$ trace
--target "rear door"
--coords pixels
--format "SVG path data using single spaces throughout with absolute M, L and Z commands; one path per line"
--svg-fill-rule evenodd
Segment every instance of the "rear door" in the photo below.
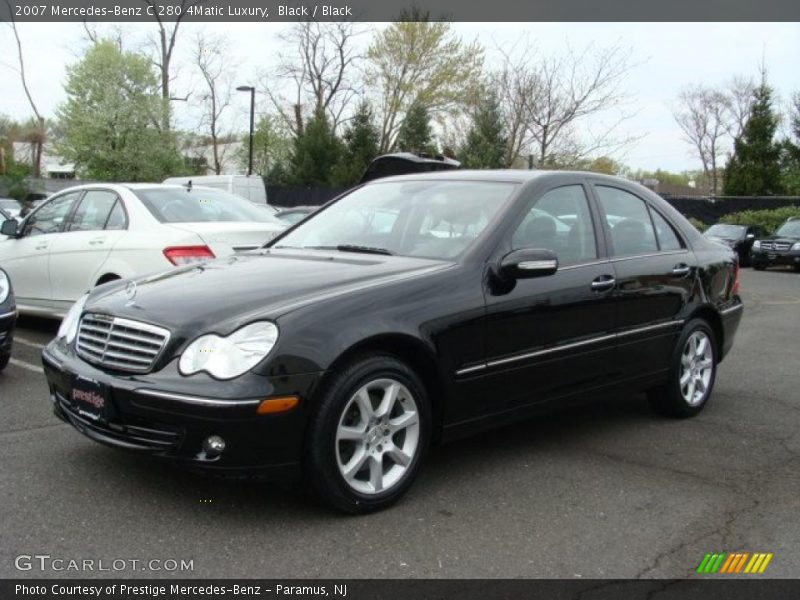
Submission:
M 50 276 L 54 301 L 67 304 L 73 302 L 97 283 L 97 279 L 104 274 L 99 272 L 112 249 L 124 234 L 127 226 L 126 214 L 121 199 L 114 191 L 103 189 L 91 189 L 85 193 L 66 226 L 64 232 L 55 239 L 52 246 L 49 267 Z
M 616 277 L 615 302 L 618 306 L 617 353 L 614 361 L 615 375 L 625 379 L 638 377 L 666 370 L 682 325 L 682 314 L 692 293 L 696 271 L 696 261 L 674 226 L 647 201 L 629 188 L 597 182 L 594 187 L 608 244 L 607 251 L 612 260 Z
M 597 218 L 582 178 L 565 178 L 563 184 L 538 194 L 530 200 L 522 216 L 499 250 L 495 260 L 512 250 L 522 248 L 541 248 L 555 251 L 559 259 L 559 269 L 554 275 L 516 281 L 511 289 L 487 289 L 487 359 L 486 368 L 487 410 L 500 410 L 544 401 L 606 383 L 614 348 L 615 305 L 610 299 L 614 285 L 613 268 L 605 256 L 602 233 L 596 226 Z

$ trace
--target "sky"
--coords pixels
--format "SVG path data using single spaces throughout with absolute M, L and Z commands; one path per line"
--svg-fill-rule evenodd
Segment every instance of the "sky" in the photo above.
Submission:
M 633 67 L 622 84 L 628 98 L 625 113 L 633 115 L 619 128 L 619 136 L 639 141 L 612 155 L 634 169 L 682 171 L 700 167 L 672 117 L 677 96 L 683 87 L 692 84 L 723 85 L 735 76 L 757 77 L 763 61 L 782 110 L 787 110 L 790 95 L 800 92 L 800 23 L 455 23 L 452 30 L 466 41 L 478 40 L 487 50 L 486 61 L 489 66 L 498 62 L 498 48 L 511 48 L 522 35 L 533 41 L 542 55 L 558 55 L 568 48 L 581 49 L 589 44 L 601 47 L 619 45 L 631 49 Z M 67 66 L 77 60 L 85 47 L 82 23 L 19 23 L 31 93 L 44 115 L 49 117 L 64 100 L 63 84 Z M 189 39 L 199 30 L 227 34 L 230 40 L 236 84 L 253 84 L 259 72 L 273 64 L 280 45 L 277 35 L 289 24 L 240 23 L 210 24 L 185 23 L 178 47 L 178 79 L 172 88 L 181 93 L 199 84 L 188 61 Z M 28 118 L 31 112 L 16 72 L 16 48 L 10 27 L 0 23 L 0 112 L 16 119 Z M 141 46 L 154 24 L 120 24 L 126 41 L 133 48 Z M 237 130 L 246 131 L 248 121 L 248 97 L 239 93 L 231 117 Z M 192 120 L 187 117 L 177 125 L 192 128 Z M 377 29 L 385 24 L 364 24 L 368 28 Z M 369 34 L 361 36 L 361 44 L 369 43 Z M 608 114 L 597 119 L 611 119 Z

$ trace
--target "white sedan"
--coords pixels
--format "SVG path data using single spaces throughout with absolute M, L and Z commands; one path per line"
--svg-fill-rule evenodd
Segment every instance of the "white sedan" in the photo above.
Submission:
M 0 265 L 8 274 L 13 283 L 19 312 L 61 317 L 89 288 L 116 279 L 134 277 L 162 271 L 173 267 L 258 248 L 284 229 L 287 225 L 244 199 L 216 189 L 155 184 L 91 184 L 70 188 L 50 198 L 16 226 L 15 221 L 5 221 L 1 232 L 10 237 L 0 240 Z

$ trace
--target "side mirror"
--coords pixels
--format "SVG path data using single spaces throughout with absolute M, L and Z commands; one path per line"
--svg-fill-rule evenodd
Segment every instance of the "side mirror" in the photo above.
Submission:
M 6 219 L 0 227 L 0 234 L 11 237 L 16 237 L 18 232 L 18 222 L 14 219 Z
M 745 235 L 747 240 L 752 240 L 756 237 L 754 233 L 749 233 Z
M 501 259 L 498 270 L 498 274 L 502 279 L 509 280 L 533 278 L 552 275 L 558 271 L 558 260 L 555 252 L 545 249 L 532 249 L 524 248 L 510 252 Z

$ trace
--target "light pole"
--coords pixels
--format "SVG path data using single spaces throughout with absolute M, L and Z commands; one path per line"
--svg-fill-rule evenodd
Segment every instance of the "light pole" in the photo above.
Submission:
M 251 86 L 239 86 L 236 91 L 246 92 L 250 92 L 250 116 L 249 139 L 249 150 L 248 175 L 253 175 L 253 148 L 254 126 L 254 114 L 255 92 L 255 88 Z

